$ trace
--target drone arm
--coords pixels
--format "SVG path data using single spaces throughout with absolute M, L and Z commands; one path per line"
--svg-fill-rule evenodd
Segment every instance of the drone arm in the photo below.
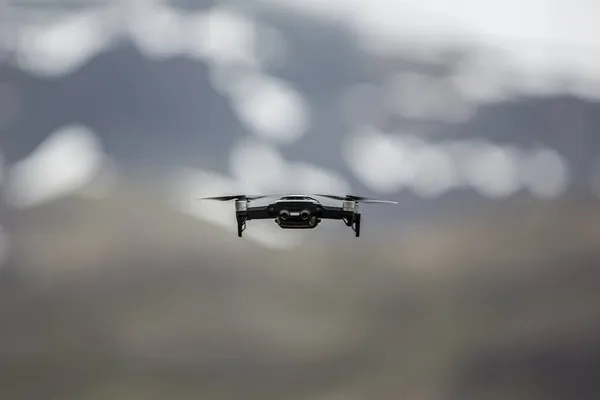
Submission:
M 274 218 L 274 216 L 269 210 L 269 206 L 259 206 L 255 207 L 248 207 L 247 210 L 236 213 L 241 216 L 245 216 L 249 220 L 267 219 Z
M 340 220 L 352 214 L 351 212 L 344 211 L 343 208 L 339 207 L 326 206 L 322 205 L 321 218 L 325 219 L 329 219 Z

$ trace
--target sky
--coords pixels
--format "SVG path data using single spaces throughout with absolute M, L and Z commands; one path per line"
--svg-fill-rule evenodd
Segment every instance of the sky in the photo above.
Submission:
M 502 2 L 486 0 L 455 0 L 451 2 L 440 0 L 373 0 L 366 2 L 359 0 L 331 0 L 326 2 L 318 0 L 259 0 L 273 7 L 289 8 L 345 22 L 362 32 L 398 40 L 423 36 L 436 36 L 437 41 L 469 40 L 486 44 L 494 43 L 503 45 L 509 43 L 517 45 L 523 41 L 533 44 L 589 45 L 597 46 L 599 42 L 596 18 L 600 9 L 600 5 L 592 0 L 577 0 L 573 1 L 557 0 L 507 0 Z
M 373 0 L 366 2 L 359 0 L 254 0 L 254 4 L 306 13 L 343 23 L 356 33 L 358 42 L 364 42 L 367 49 L 384 49 L 392 44 L 404 43 L 416 45 L 423 43 L 440 46 L 457 43 L 471 43 L 491 48 L 497 48 L 509 53 L 515 64 L 525 71 L 561 69 L 566 73 L 599 76 L 600 56 L 597 51 L 589 51 L 600 47 L 600 30 L 596 19 L 600 12 L 600 3 L 590 0 L 507 0 L 502 2 L 485 0 L 456 0 L 451 2 L 439 0 Z M 25 29 L 20 44 L 23 52 L 47 52 L 55 55 L 57 63 L 75 63 L 74 58 L 83 58 L 110 42 L 111 37 L 125 30 L 145 45 L 149 53 L 184 51 L 210 52 L 211 43 L 200 39 L 199 48 L 194 50 L 193 40 L 185 44 L 184 34 L 195 30 L 200 35 L 209 31 L 222 38 L 242 43 L 227 55 L 220 50 L 220 57 L 231 57 L 253 63 L 246 50 L 255 38 L 252 22 L 226 12 L 245 2 L 231 0 L 223 3 L 216 13 L 188 13 L 178 12 L 156 0 L 107 1 L 112 6 L 82 14 L 67 16 L 47 24 L 36 24 Z M 208 26 L 199 28 L 197 22 L 212 18 Z

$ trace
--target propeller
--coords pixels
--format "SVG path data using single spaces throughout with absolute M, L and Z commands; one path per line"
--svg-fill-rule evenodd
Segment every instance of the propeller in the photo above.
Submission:
M 224 196 L 208 197 L 201 198 L 198 200 L 208 200 L 223 201 L 240 200 L 244 200 L 248 201 L 253 200 L 269 197 L 269 195 L 260 195 L 250 196 L 242 194 L 238 194 L 236 195 L 228 195 Z
M 364 203 L 378 203 L 395 204 L 399 203 L 397 201 L 383 200 L 369 198 L 361 196 L 348 195 L 344 196 L 324 194 L 315 194 L 313 195 L 328 198 L 335 200 L 346 201 L 352 201 Z

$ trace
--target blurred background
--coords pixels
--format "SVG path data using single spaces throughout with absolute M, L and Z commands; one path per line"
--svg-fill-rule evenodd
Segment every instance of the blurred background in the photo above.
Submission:
M 492 1 L 375 0 L 1 0 L 0 13 L 0 399 L 290 399 L 343 400 L 364 399 L 451 400 L 600 398 L 600 135 L 600 3 L 590 0 Z M 251 221 L 242 240 L 236 236 L 233 204 L 197 202 L 196 197 L 235 193 L 323 192 L 372 196 L 399 201 L 399 205 L 365 205 L 361 239 L 341 223 L 325 222 L 312 232 L 283 231 L 271 221 Z

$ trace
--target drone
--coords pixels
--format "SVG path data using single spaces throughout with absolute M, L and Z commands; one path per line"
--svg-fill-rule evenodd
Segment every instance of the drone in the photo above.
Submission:
M 359 211 L 359 203 L 380 203 L 397 204 L 396 201 L 381 200 L 351 195 L 342 196 L 325 194 L 301 195 L 286 195 L 267 205 L 261 206 L 249 206 L 252 201 L 268 197 L 274 197 L 274 195 L 263 195 L 253 196 L 239 194 L 233 195 L 200 198 L 200 200 L 230 201 L 235 200 L 235 205 L 238 237 L 241 237 L 246 228 L 247 221 L 273 219 L 278 226 L 283 229 L 315 229 L 323 219 L 342 220 L 346 226 L 351 227 L 355 233 L 355 237 L 360 237 L 361 215 Z M 323 205 L 312 196 L 321 197 L 342 201 L 341 207 Z

